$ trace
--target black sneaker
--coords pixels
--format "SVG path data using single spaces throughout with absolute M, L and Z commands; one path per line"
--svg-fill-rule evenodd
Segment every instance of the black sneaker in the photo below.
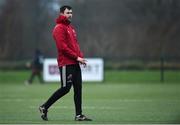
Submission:
M 40 114 L 41 112 L 41 117 L 44 121 L 48 121 L 47 114 L 48 110 L 47 109 L 46 110 L 44 106 L 40 106 L 39 108 Z
M 92 119 L 88 118 L 84 115 L 78 115 L 76 116 L 75 117 L 75 121 L 92 121 Z

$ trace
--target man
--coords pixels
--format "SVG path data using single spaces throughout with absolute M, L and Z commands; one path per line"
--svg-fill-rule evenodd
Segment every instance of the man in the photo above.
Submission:
M 36 49 L 35 52 L 34 58 L 33 59 L 30 65 L 30 66 L 32 70 L 32 72 L 29 79 L 24 83 L 28 85 L 31 84 L 32 84 L 33 81 L 36 75 L 39 79 L 40 83 L 44 83 L 43 78 L 42 80 L 42 75 L 43 63 L 44 57 L 40 50 L 38 49 Z
M 75 118 L 76 121 L 90 121 L 92 120 L 86 117 L 86 116 L 82 114 L 82 85 L 81 70 L 79 64 L 79 63 L 84 65 L 85 67 L 86 65 L 86 61 L 83 57 L 83 55 L 79 47 L 76 36 L 76 32 L 71 24 L 72 14 L 72 8 L 69 6 L 62 6 L 60 9 L 60 15 L 57 19 L 56 21 L 57 25 L 54 27 L 53 32 L 53 36 L 55 40 L 57 49 L 58 51 L 58 59 L 57 59 L 61 77 L 61 88 L 56 91 L 44 104 L 39 107 L 40 112 L 41 114 L 41 118 L 44 120 L 48 120 L 47 116 L 48 108 L 55 102 L 63 96 L 68 93 L 72 85 L 73 85 L 74 91 L 74 99 L 76 115 Z

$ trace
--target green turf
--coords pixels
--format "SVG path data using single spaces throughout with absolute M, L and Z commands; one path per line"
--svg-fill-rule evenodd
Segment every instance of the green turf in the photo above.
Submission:
M 109 70 L 107 71 L 106 69 L 104 76 L 104 82 L 109 83 L 159 83 L 161 78 L 160 75 L 160 71 L 158 70 L 142 70 L 138 71 L 134 70 L 135 71 L 129 70 Z M 29 78 L 30 72 L 26 70 L 27 71 L 1 71 L 0 69 L 0 84 L 7 83 L 12 83 L 12 81 L 15 82 L 19 83 L 23 82 Z M 164 72 L 164 82 L 167 83 L 180 83 L 180 71 L 178 70 L 168 70 Z
M 161 82 L 161 74 L 159 70 L 137 70 L 139 71 L 133 70 L 135 71 L 129 70 L 125 70 L 115 71 L 117 70 L 112 71 L 110 70 L 105 72 L 105 81 L 109 82 L 124 83 L 124 82 L 129 83 L 157 83 Z M 173 82 L 180 83 L 180 71 L 176 70 L 166 70 L 164 73 L 164 82 L 167 83 L 171 83 Z
M 84 123 L 180 123 L 180 90 L 179 92 L 180 86 L 179 84 L 164 84 L 166 85 L 158 84 L 84 84 L 83 95 L 84 105 L 84 113 L 93 118 L 93 122 L 81 122 Z M 44 102 L 48 98 L 52 92 L 58 88 L 58 84 L 49 84 L 43 85 L 35 84 L 30 86 L 26 86 L 22 84 L 4 84 L 0 86 L 1 89 L 0 94 L 0 108 L 1 106 L 0 115 L 0 123 L 53 123 L 57 124 L 62 123 L 80 123 L 73 121 L 74 113 L 74 107 L 72 97 L 73 94 L 72 91 L 66 96 L 62 98 L 62 101 L 58 101 L 49 111 L 49 117 L 50 121 L 44 122 L 40 119 L 38 109 L 37 111 L 38 106 Z
M 25 124 L 26 123 L 38 123 L 42 124 L 46 123 L 51 124 L 84 124 L 89 123 L 94 124 L 101 123 L 99 124 L 126 123 L 141 123 L 145 124 L 152 123 L 165 123 L 163 124 L 172 123 L 180 123 L 180 85 L 177 78 L 173 75 L 168 75 L 169 82 L 163 83 L 159 83 L 158 79 L 154 81 L 148 80 L 154 78 L 152 77 L 157 75 L 152 73 L 152 76 L 148 76 L 144 75 L 148 79 L 142 78 L 136 78 L 134 77 L 140 75 L 140 73 L 130 72 L 116 72 L 106 73 L 105 76 L 107 77 L 103 83 L 87 83 L 83 84 L 83 112 L 94 120 L 91 122 L 74 122 L 74 112 L 73 93 L 72 91 L 67 95 L 53 105 L 50 109 L 48 114 L 49 116 L 49 121 L 47 122 L 41 120 L 37 109 L 39 105 L 43 103 L 60 85 L 56 83 L 50 83 L 42 85 L 36 82 L 32 85 L 28 86 L 24 85 L 23 80 L 28 76 L 27 72 L 23 73 L 18 72 L 14 74 L 10 72 L 0 73 L 0 123 L 4 124 L 19 123 Z M 118 76 L 123 74 L 126 75 L 120 78 Z M 8 80 L 6 74 L 11 75 Z M 125 76 L 127 77 L 131 78 L 129 81 Z M 136 81 L 134 83 L 132 79 Z M 176 82 L 170 82 L 171 80 Z M 4 80 L 5 82 L 1 82 Z

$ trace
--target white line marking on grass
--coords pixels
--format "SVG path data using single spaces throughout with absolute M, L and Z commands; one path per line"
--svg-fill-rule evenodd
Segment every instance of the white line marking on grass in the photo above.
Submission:
M 43 101 L 43 99 L 32 99 L 26 98 L 28 99 L 20 98 L 13 98 L 9 99 L 5 98 L 7 99 L 3 98 L 5 99 L 0 99 L 0 103 L 1 101 L 8 102 L 13 102 L 11 101 L 18 102 L 29 101 L 33 102 L 31 101 L 36 101 L 34 102 L 39 101 Z
M 117 124 L 107 124 L 106 122 L 105 124 L 95 124 L 93 123 L 93 124 L 90 124 L 88 123 L 88 124 L 82 124 L 82 123 L 79 123 L 79 124 L 76 123 L 75 124 L 48 124 L 48 123 L 45 123 L 46 125 L 79 125 L 80 124 L 80 125 L 139 125 L 139 124 L 119 124 L 117 123 Z M 24 124 L 24 123 L 19 123 L 19 124 L 2 124 L 0 123 L 0 125 L 20 125 L 21 124 L 21 125 L 44 125 L 44 124 Z M 152 125 L 166 125 L 166 124 L 152 124 Z M 21 122 L 27 122 L 27 121 L 21 121 Z M 151 124 L 147 124 L 147 125 L 151 125 Z M 143 125 L 146 125 L 146 124 L 143 124 Z M 168 125 L 168 124 L 167 125 Z
M 92 101 L 90 102 L 94 101 L 97 102 L 95 101 L 100 102 L 104 101 L 111 102 L 152 102 L 159 101 L 157 102 L 162 101 L 177 101 L 179 102 L 180 100 L 178 99 L 86 99 L 86 101 Z M 36 102 L 37 100 L 37 102 L 45 100 L 43 99 L 37 99 L 39 98 L 35 99 L 31 99 L 27 98 L 29 99 L 19 98 L 0 98 L 0 102 L 14 102 L 12 101 L 16 102 L 31 101 L 29 102 L 34 101 Z M 66 99 L 65 101 L 67 101 Z
M 84 106 L 83 109 L 87 109 L 96 110 L 121 110 L 124 108 L 120 107 L 114 107 L 102 106 L 100 107 L 96 106 L 98 107 L 94 106 Z M 53 106 L 50 108 L 55 109 L 74 109 L 74 107 L 68 106 Z M 38 108 L 34 106 L 30 106 L 31 109 L 36 109 Z

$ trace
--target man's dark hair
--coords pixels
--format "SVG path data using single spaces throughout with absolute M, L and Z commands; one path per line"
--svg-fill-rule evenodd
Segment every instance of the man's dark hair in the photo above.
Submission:
M 64 12 L 66 9 L 71 10 L 73 8 L 71 6 L 65 5 L 66 6 L 62 6 L 60 9 L 60 13 L 64 13 Z

